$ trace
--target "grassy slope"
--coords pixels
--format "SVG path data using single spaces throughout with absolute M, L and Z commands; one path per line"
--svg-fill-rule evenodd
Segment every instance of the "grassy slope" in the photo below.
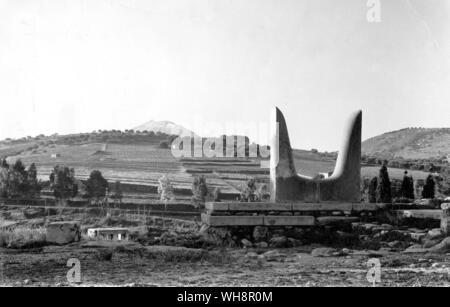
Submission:
M 409 128 L 383 134 L 369 139 L 363 142 L 362 147 L 363 153 L 373 156 L 384 158 L 402 157 L 406 159 L 423 159 L 435 157 L 450 156 L 450 128 Z

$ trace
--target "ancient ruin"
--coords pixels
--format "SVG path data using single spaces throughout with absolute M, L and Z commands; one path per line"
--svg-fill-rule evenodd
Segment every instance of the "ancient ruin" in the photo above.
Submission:
M 280 110 L 276 107 L 273 121 L 276 123 L 271 146 L 271 159 L 270 176 L 271 202 L 299 201 L 308 202 L 336 201 L 347 202 L 360 202 L 360 185 L 361 135 L 362 115 L 361 111 L 355 112 L 349 120 L 337 161 L 333 174 L 329 178 L 321 179 L 316 179 L 302 175 L 297 174 L 293 159 L 289 136 L 285 118 Z
M 335 169 L 329 178 L 318 179 L 297 174 L 293 158 L 286 122 L 282 112 L 276 107 L 272 120 L 274 129 L 272 135 L 270 169 L 270 185 L 271 203 L 207 203 L 206 208 L 206 213 L 202 216 L 203 222 L 211 226 L 234 226 L 239 225 L 254 226 L 258 225 L 271 226 L 311 226 L 335 221 L 341 219 L 351 219 L 348 213 L 358 214 L 367 211 L 375 211 L 379 209 L 375 204 L 360 204 L 360 179 L 361 139 L 362 111 L 356 112 L 349 121 Z M 341 212 L 342 216 L 330 216 L 332 212 Z M 325 216 L 320 216 L 319 212 L 325 212 Z

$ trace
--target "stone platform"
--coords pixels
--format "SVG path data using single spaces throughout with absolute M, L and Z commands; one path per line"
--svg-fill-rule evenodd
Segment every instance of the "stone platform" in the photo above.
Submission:
M 364 212 L 374 212 L 380 210 L 380 207 L 376 204 L 346 203 L 327 202 L 321 203 L 288 202 L 286 203 L 254 203 L 232 202 L 212 202 L 205 205 L 206 212 L 202 216 L 202 222 L 209 226 L 312 226 L 345 221 L 352 222 L 358 220 L 360 214 Z

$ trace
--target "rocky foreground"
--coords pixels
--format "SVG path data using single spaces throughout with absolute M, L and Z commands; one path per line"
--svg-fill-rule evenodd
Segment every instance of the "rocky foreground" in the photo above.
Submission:
M 0 284 L 11 286 L 97 286 L 101 285 L 122 286 L 374 286 L 450 286 L 450 238 L 446 238 L 438 229 L 424 229 L 392 226 L 387 224 L 365 223 L 354 223 L 342 228 L 269 230 L 264 228 L 235 232 L 225 229 L 209 229 L 205 227 L 197 232 L 191 230 L 192 222 L 185 225 L 166 223 L 164 227 L 156 223 L 140 228 L 128 242 L 90 240 L 84 237 L 81 241 L 62 246 L 50 245 L 32 248 L 0 248 Z M 80 264 L 80 282 L 70 282 L 66 276 L 71 268 L 67 266 L 69 259 L 78 259 Z
M 133 243 L 113 247 L 74 244 L 67 246 L 50 246 L 37 250 L 21 251 L 1 250 L 3 266 L 3 285 L 16 286 L 95 286 L 103 285 L 120 286 L 373 286 L 374 282 L 370 275 L 369 259 L 376 258 L 380 260 L 380 282 L 375 282 L 376 286 L 450 286 L 450 258 L 448 254 L 405 254 L 387 251 L 364 251 L 342 250 L 311 246 L 299 248 L 277 249 L 245 249 L 241 248 L 217 250 L 209 250 L 161 246 L 140 246 Z M 67 282 L 67 261 L 73 258 L 79 259 L 81 266 L 81 282 L 76 284 Z

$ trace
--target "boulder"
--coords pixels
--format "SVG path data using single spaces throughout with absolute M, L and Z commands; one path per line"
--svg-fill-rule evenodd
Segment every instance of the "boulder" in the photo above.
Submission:
M 281 261 L 287 256 L 275 250 L 272 250 L 260 255 L 262 259 L 266 259 L 265 260 L 270 262 L 271 261 Z
M 448 237 L 444 239 L 439 243 L 429 248 L 426 248 L 419 245 L 414 245 L 403 252 L 406 253 L 442 253 L 442 254 L 450 252 L 450 237 Z
M 440 228 L 436 228 L 434 229 L 433 229 L 429 231 L 428 230 L 428 235 L 430 239 L 434 239 L 442 236 L 443 233 L 441 229 Z
M 414 245 L 410 247 L 403 251 L 403 253 L 409 254 L 414 253 L 427 253 L 428 251 L 428 249 L 424 248 L 420 245 Z
M 439 243 L 429 249 L 430 252 L 435 253 L 446 253 L 450 252 L 450 237 L 447 237 Z
M 434 240 L 430 239 L 425 239 L 423 242 L 423 248 L 430 248 L 438 244 L 439 242 L 440 244 L 440 241 L 435 239 Z
M 241 242 L 244 248 L 251 248 L 253 245 L 251 241 L 250 243 L 250 241 L 246 239 L 242 239 Z
M 410 236 L 413 241 L 417 242 L 421 242 L 422 240 L 426 235 L 425 233 L 420 233 L 412 232 L 414 233 L 410 233 Z
M 256 259 L 258 258 L 258 254 L 254 252 L 250 252 L 246 254 L 245 257 L 248 258 L 252 259 Z
M 415 200 L 414 203 L 415 204 L 419 206 L 432 206 L 433 204 L 433 203 L 432 199 L 417 199 L 419 200 Z
M 323 247 L 325 248 L 317 248 L 313 250 L 312 249 L 311 255 L 315 257 L 331 257 L 337 254 L 338 252 L 339 251 L 333 248 L 329 248 Z
M 233 245 L 233 239 L 229 230 L 225 227 L 211 227 L 204 225 L 203 225 L 199 232 L 200 235 L 206 243 L 217 246 L 229 246 Z
M 449 211 L 450 209 L 450 202 L 448 203 L 443 203 L 441 204 L 441 208 L 442 210 L 446 210 Z
M 257 242 L 264 241 L 267 239 L 268 233 L 268 227 L 260 226 L 256 226 L 254 229 L 253 233 L 253 237 L 256 243 Z
M 364 230 L 369 231 L 373 231 L 371 230 L 379 225 L 369 223 L 365 223 L 367 224 L 364 224 L 361 226 Z
M 441 220 L 441 229 L 444 234 L 449 235 L 450 235 L 450 203 L 443 203 L 441 206 L 443 213 Z
M 450 235 L 450 216 L 443 216 L 441 220 L 441 227 L 442 233 L 446 235 Z
M 291 247 L 299 247 L 303 245 L 302 241 L 301 241 L 297 239 L 292 238 L 288 238 L 288 245 Z
M 391 241 L 393 242 L 388 242 L 387 245 L 391 248 L 397 248 L 401 246 L 402 245 L 400 241 Z
M 50 243 L 62 245 L 71 243 L 79 241 L 81 238 L 81 233 L 79 223 L 74 221 L 65 221 L 63 222 L 57 222 L 49 223 L 46 228 L 46 241 Z
M 280 236 L 278 237 L 274 237 L 270 239 L 269 244 L 270 247 L 278 248 L 282 248 L 287 247 L 288 243 L 288 239 L 284 236 Z
M 262 242 L 255 243 L 254 246 L 257 248 L 261 248 L 265 249 L 263 248 L 268 248 L 268 246 L 269 246 L 267 242 L 262 241 Z

